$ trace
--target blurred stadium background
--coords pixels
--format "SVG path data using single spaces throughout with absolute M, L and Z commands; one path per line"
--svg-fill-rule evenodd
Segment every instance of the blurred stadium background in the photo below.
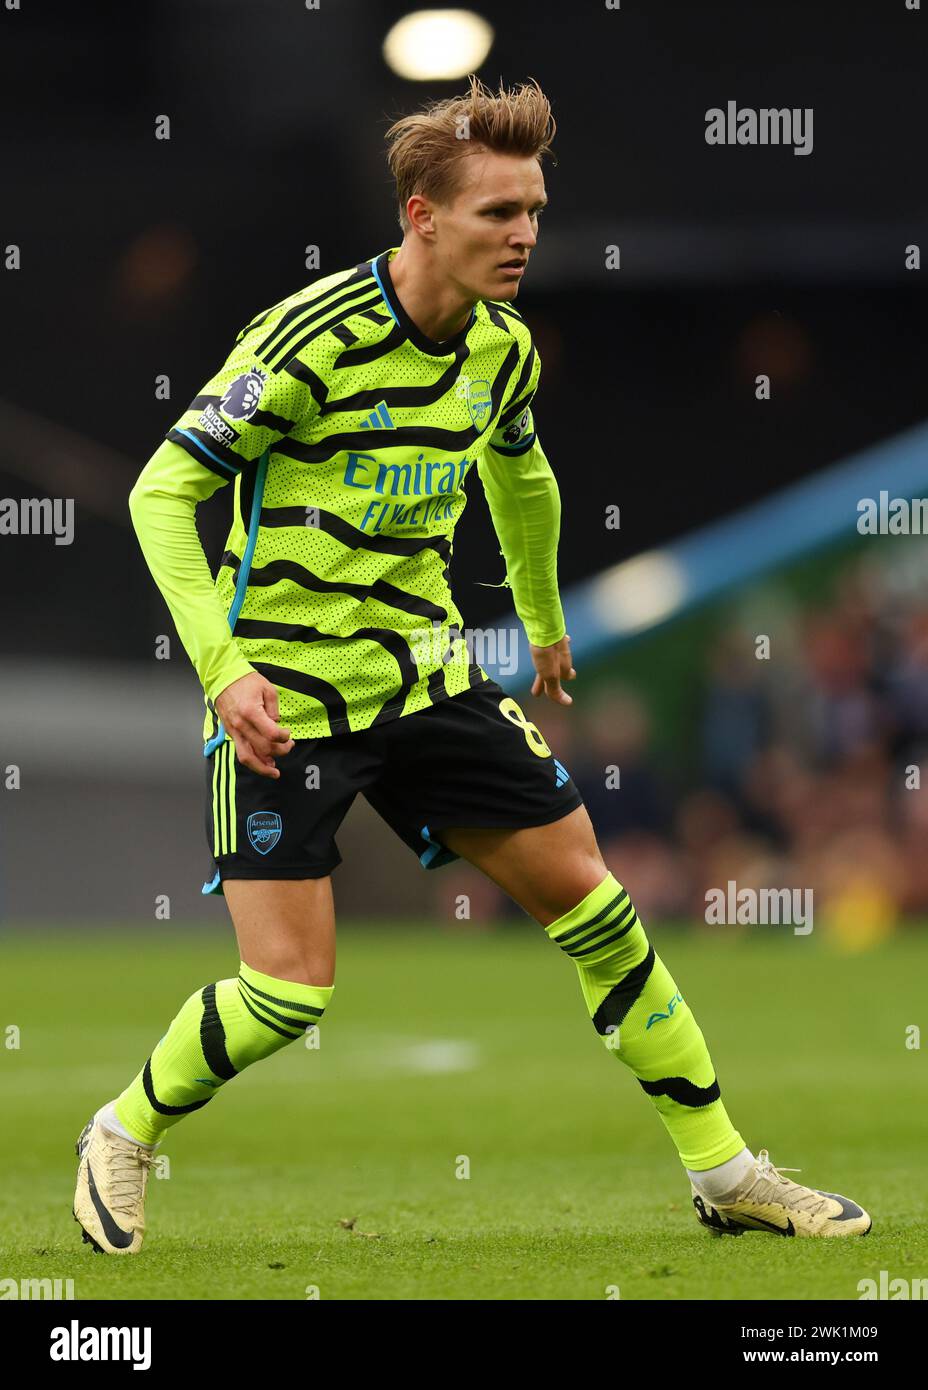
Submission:
M 928 914 L 928 615 L 928 553 L 923 535 L 859 535 L 860 499 L 920 496 L 928 484 L 924 279 L 906 248 L 927 246 L 924 14 L 894 0 L 812 7 L 801 0 L 479 3 L 484 38 L 383 48 L 395 25 L 421 7 L 389 0 L 148 0 L 79 5 L 26 0 L 0 8 L 4 372 L 0 393 L 0 498 L 74 498 L 75 539 L 0 534 L 3 606 L 0 719 L 1 1128 L 0 1277 L 74 1276 L 77 1298 L 297 1298 L 319 1280 L 325 1298 L 601 1298 L 619 1280 L 622 1299 L 855 1299 L 860 1276 L 925 1273 L 923 1064 L 917 1046 Z M 532 698 L 526 647 L 515 675 L 475 652 L 535 719 L 583 791 L 603 848 L 705 1030 L 729 1110 L 751 1148 L 866 1202 L 875 1226 L 867 1242 L 711 1241 L 695 1225 L 675 1153 L 636 1084 L 596 1042 L 571 970 L 516 907 L 464 864 L 426 872 L 359 797 L 338 838 L 339 987 L 320 1051 L 291 1047 L 169 1137 L 173 1181 L 153 1184 L 150 1242 L 141 1261 L 95 1261 L 80 1244 L 70 1214 L 74 1139 L 90 1112 L 126 1085 L 187 993 L 238 968 L 225 905 L 199 893 L 205 874 L 200 690 L 131 530 L 126 497 L 140 469 L 253 315 L 308 281 L 400 243 L 382 135 L 397 115 L 462 89 L 471 70 L 492 88 L 536 77 L 554 104 L 557 162 L 543 165 L 550 204 L 519 304 L 543 359 L 535 421 L 562 492 L 560 583 L 578 674 L 570 710 Z M 514 628 L 501 558 L 479 482 L 473 482 L 453 555 L 454 592 L 468 628 L 489 634 Z M 704 925 L 705 891 L 737 886 L 813 889 L 815 933 Z M 814 149 L 706 146 L 705 112 L 727 104 L 813 109 Z M 206 551 L 218 563 L 232 505 L 228 488 L 198 515 Z M 455 1182 L 453 1159 L 471 1153 L 478 1181 Z M 319 246 L 319 272 L 306 271 L 306 247 Z
M 561 586 L 578 671 L 569 712 L 527 696 L 532 671 L 524 648 L 517 676 L 498 676 L 537 722 L 583 791 L 611 869 L 629 886 L 646 920 L 701 920 L 709 885 L 812 887 L 818 928 L 859 949 L 928 912 L 927 804 L 907 769 L 928 770 L 928 561 L 921 536 L 859 536 L 857 501 L 885 490 L 911 499 L 928 484 L 923 272 L 906 268 L 906 247 L 928 243 L 928 203 L 912 162 L 925 137 L 923 15 L 876 3 L 814 9 L 797 2 L 744 6 L 512 4 L 485 3 L 490 48 L 468 64 L 493 88 L 536 76 L 554 103 L 557 163 L 543 166 L 551 204 L 518 306 L 533 330 L 544 366 L 535 419 L 562 493 Z M 223 903 L 199 895 L 208 864 L 203 834 L 199 689 L 132 534 L 125 498 L 143 464 L 253 314 L 310 280 L 401 241 L 381 139 L 391 119 L 426 100 L 462 89 L 464 76 L 401 76 L 381 48 L 392 27 L 416 7 L 383 0 L 330 3 L 140 0 L 132 7 L 31 4 L 3 15 L 4 244 L 21 248 L 21 268 L 2 274 L 7 351 L 0 407 L 0 496 L 75 498 L 74 544 L 37 536 L 0 537 L 4 608 L 0 764 L 21 767 L 22 788 L 0 796 L 0 912 L 6 921 L 152 923 L 156 894 L 169 895 L 172 919 L 226 918 Z M 471 894 L 471 926 L 522 913 L 464 865 L 426 874 L 359 797 L 338 838 L 346 864 L 333 877 L 339 914 L 452 922 L 457 893 Z M 479 484 L 473 483 L 453 559 L 457 601 L 471 629 L 512 628 L 500 555 Z M 732 98 L 744 105 L 814 108 L 814 151 L 706 146 L 705 111 Z M 215 564 L 227 529 L 231 493 L 199 509 L 204 545 Z M 154 658 L 159 635 L 172 634 L 172 660 Z M 156 116 L 171 116 L 171 140 L 155 139 Z M 757 374 L 770 375 L 771 400 L 755 399 Z M 305 270 L 306 246 L 320 247 L 320 271 Z M 606 246 L 620 247 L 620 270 L 605 269 Z M 757 636 L 770 637 L 769 660 L 755 658 Z M 160 375 L 170 378 L 170 400 L 155 396 Z

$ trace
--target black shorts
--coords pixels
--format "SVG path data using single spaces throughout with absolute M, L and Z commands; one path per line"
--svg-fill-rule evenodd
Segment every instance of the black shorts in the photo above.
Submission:
M 221 893 L 223 879 L 303 879 L 327 876 L 342 860 L 334 838 L 358 791 L 430 870 L 459 858 L 440 842 L 442 827 L 524 828 L 554 822 L 584 803 L 575 783 L 515 700 L 490 678 L 478 685 L 423 710 L 362 731 L 295 742 L 293 750 L 277 760 L 280 779 L 265 778 L 237 762 L 233 744 L 228 739 L 207 758 L 207 839 L 213 859 L 213 873 L 201 891 Z

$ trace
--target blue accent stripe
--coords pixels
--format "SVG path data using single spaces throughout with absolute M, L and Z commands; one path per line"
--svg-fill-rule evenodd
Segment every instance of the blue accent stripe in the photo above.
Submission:
M 210 450 L 194 435 L 189 430 L 182 428 L 178 428 L 177 432 L 183 435 L 189 439 L 204 453 L 227 471 L 232 478 L 238 477 L 238 471 Z
M 247 540 L 240 568 L 233 600 L 228 617 L 230 629 L 234 631 L 234 627 L 244 602 L 250 570 L 257 542 L 264 488 L 268 466 L 270 450 L 268 448 L 258 462 Z M 208 757 L 226 738 L 226 733 L 220 720 L 217 732 L 204 746 L 204 756 Z
M 244 602 L 250 570 L 257 542 L 263 496 L 270 451 L 266 450 L 258 462 L 246 548 L 242 560 L 232 605 L 229 614 L 229 625 L 233 630 Z
M 378 267 L 378 262 L 382 257 L 386 257 L 388 253 L 384 252 L 381 257 L 377 257 L 371 264 L 371 269 L 389 311 L 395 322 L 399 325 L 399 321 L 394 311 L 386 294 Z
M 440 842 L 432 839 L 427 825 L 421 828 L 421 836 L 428 841 L 428 847 L 419 857 L 424 868 L 437 867 L 452 862 L 459 857 Z
M 431 839 L 427 825 L 422 827 L 421 832 L 422 837 L 428 842 L 428 847 L 420 856 L 420 861 L 426 868 L 442 847 L 441 845 Z
M 201 894 L 206 895 L 216 892 L 220 882 L 220 876 L 218 868 L 215 875 L 211 882 L 204 882 L 201 889 Z
M 494 445 L 490 446 L 498 453 L 510 455 L 515 455 L 527 452 L 530 447 L 534 446 L 537 436 L 538 435 L 534 432 L 514 446 L 492 444 Z

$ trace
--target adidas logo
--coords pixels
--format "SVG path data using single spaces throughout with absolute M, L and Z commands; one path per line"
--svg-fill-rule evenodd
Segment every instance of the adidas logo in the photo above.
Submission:
M 560 789 L 565 784 L 569 777 L 569 773 L 560 761 L 554 757 L 554 763 L 556 770 L 556 789 Z
M 361 429 L 395 429 L 396 427 L 388 411 L 385 401 L 381 401 L 374 411 L 359 423 Z

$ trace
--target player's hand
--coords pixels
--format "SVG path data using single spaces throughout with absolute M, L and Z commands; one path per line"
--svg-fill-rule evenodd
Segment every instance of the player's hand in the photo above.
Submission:
M 256 671 L 243 676 L 226 687 L 214 701 L 216 711 L 225 729 L 234 742 L 237 758 L 245 766 L 259 774 L 276 780 L 281 775 L 273 760 L 291 751 L 295 745 L 289 732 L 279 724 L 279 698 L 277 688 Z
M 536 673 L 531 689 L 532 696 L 539 696 L 544 693 L 555 702 L 564 705 L 572 705 L 572 697 L 561 688 L 561 681 L 573 680 L 576 676 L 576 672 L 572 665 L 570 649 L 570 638 L 568 633 L 556 644 L 540 647 L 530 643 L 529 647 Z

